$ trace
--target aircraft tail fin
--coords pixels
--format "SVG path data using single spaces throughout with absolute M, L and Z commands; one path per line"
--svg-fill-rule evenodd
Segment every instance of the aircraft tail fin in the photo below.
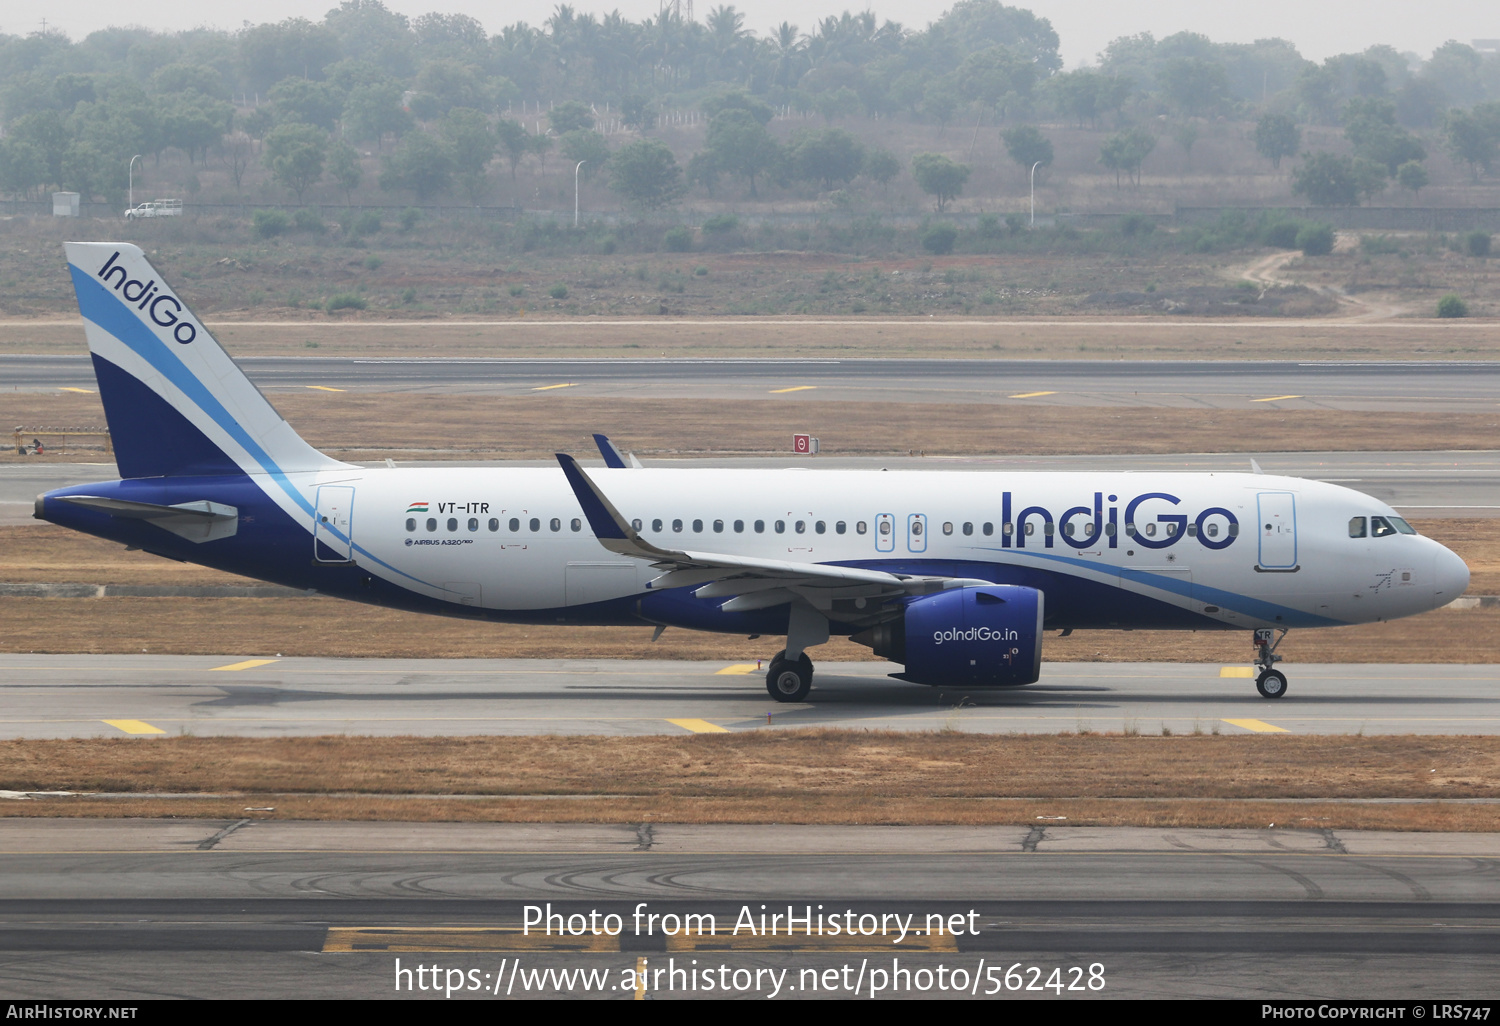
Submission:
M 68 243 L 64 244 L 121 476 L 129 478 L 232 474 L 281 474 L 346 466 L 310 446 L 285 421 L 151 265 L 138 247 L 127 243 Z

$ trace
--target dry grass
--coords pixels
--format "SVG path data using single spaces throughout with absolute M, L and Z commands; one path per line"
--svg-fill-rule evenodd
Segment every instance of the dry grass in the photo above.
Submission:
M 1500 737 L 1239 737 L 1001 736 L 812 730 L 687 737 L 564 737 L 211 739 L 0 741 L 0 789 L 209 793 L 229 796 L 181 801 L 74 799 L 5 803 L 0 815 L 239 817 L 246 806 L 274 806 L 276 818 L 319 819 L 869 823 L 1030 823 L 1039 815 L 1066 815 L 1070 825 L 1230 826 L 1300 825 L 1376 829 L 1500 830 L 1500 807 L 1485 805 L 1354 805 L 1346 800 L 1366 798 L 1467 798 L 1500 796 Z M 422 794 L 500 795 L 483 801 L 424 800 Z M 1291 798 L 1328 799 L 1306 804 L 1285 804 Z
M 446 395 L 439 403 L 424 394 L 350 393 L 280 394 L 274 400 L 284 417 L 314 446 L 342 458 L 498 459 L 549 458 L 556 451 L 593 452 L 592 431 L 608 432 L 640 455 L 785 454 L 789 419 L 818 438 L 828 455 L 903 455 L 918 449 L 930 455 L 988 455 L 998 451 L 1033 454 L 1177 453 L 1190 438 L 1198 451 L 1255 452 L 1489 449 L 1500 432 L 1500 413 L 1457 416 L 1438 412 L 1394 412 L 1359 417 L 1337 410 L 1287 410 L 1247 403 L 1247 409 L 1035 405 L 1021 400 L 963 404 L 823 402 L 792 399 L 612 399 L 544 393 L 524 396 Z M 44 426 L 103 424 L 97 395 L 8 394 L 0 405 L 0 422 Z M 0 463 L 36 460 L 0 448 Z M 102 455 L 58 455 L 54 460 L 104 459 Z

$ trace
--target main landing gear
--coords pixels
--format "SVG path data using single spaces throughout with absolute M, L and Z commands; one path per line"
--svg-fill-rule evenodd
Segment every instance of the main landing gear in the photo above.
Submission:
M 784 649 L 772 658 L 766 680 L 768 694 L 778 702 L 789 703 L 804 701 L 811 688 L 813 673 L 813 663 L 804 652 L 797 660 L 788 660 Z
M 1276 629 L 1255 629 L 1253 643 L 1256 650 L 1255 664 L 1261 670 L 1256 680 L 1256 687 L 1261 696 L 1268 699 L 1278 699 L 1285 696 L 1288 684 L 1285 674 L 1273 668 L 1275 664 L 1283 658 L 1275 654 L 1275 650 L 1287 633 L 1287 629 L 1280 629 L 1280 636 L 1273 639 Z

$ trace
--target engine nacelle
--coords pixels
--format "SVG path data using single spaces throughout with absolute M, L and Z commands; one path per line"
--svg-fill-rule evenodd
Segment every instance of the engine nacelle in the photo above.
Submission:
M 864 632 L 852 639 L 871 646 L 877 655 L 905 664 L 905 672 L 893 676 L 923 685 L 989 687 L 1018 686 L 1035 682 L 1039 678 L 1044 597 L 1036 588 L 1004 585 L 988 585 L 953 589 L 918 598 L 906 606 L 903 619 Z

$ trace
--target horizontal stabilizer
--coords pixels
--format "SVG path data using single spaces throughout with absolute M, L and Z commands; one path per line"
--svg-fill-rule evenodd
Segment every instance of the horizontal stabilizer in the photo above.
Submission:
M 173 505 L 162 505 L 102 496 L 70 495 L 56 497 L 57 501 L 97 510 L 119 519 L 144 520 L 186 539 L 197 542 L 211 541 L 234 536 L 237 532 L 239 513 L 236 507 L 208 500 L 199 500 Z

